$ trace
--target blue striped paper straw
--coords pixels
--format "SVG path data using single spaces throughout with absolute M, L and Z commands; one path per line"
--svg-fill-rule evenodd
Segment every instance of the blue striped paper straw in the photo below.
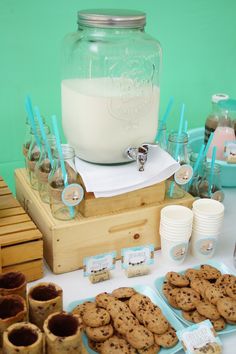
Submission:
M 40 150 L 41 146 L 39 137 L 37 133 L 37 130 L 34 118 L 34 114 L 33 112 L 31 100 L 29 96 L 26 96 L 25 102 L 25 106 L 26 110 L 32 130 L 35 137 L 36 143 Z
M 51 165 L 51 167 L 53 163 L 53 159 L 52 157 L 50 145 L 49 145 L 47 137 L 45 131 L 42 118 L 40 114 L 39 108 L 37 107 L 35 107 L 35 111 L 39 124 L 40 130 L 42 137 L 43 140 L 45 144 L 49 160 L 50 160 Z
M 211 167 L 210 171 L 209 184 L 208 189 L 208 193 L 210 196 L 213 180 L 214 168 L 215 164 L 216 156 L 217 147 L 215 146 L 214 145 L 212 152 Z
M 205 148 L 205 150 L 203 154 L 203 158 L 205 158 L 206 157 L 211 144 L 213 139 L 214 133 L 212 132 L 209 137 L 207 144 Z
M 166 123 L 167 119 L 169 116 L 172 106 L 173 106 L 174 98 L 171 96 L 168 103 L 166 110 L 160 122 L 160 126 L 158 128 L 157 135 L 156 133 L 155 141 L 159 141 L 160 140 L 161 130 L 162 130 L 165 123 Z
M 201 161 L 203 156 L 204 148 L 205 150 L 205 146 L 206 145 L 202 144 L 201 148 L 196 161 L 193 168 L 193 175 L 190 181 L 189 182 L 188 189 L 192 184 L 194 176 L 197 172 Z
M 65 187 L 68 186 L 68 178 L 65 166 L 65 162 L 64 161 L 60 138 L 59 131 L 57 123 L 57 119 L 55 115 L 53 116 L 52 117 L 52 124 L 55 137 L 56 141 L 56 144 L 60 161 L 63 178 Z M 73 219 L 74 215 L 74 209 L 73 207 L 69 207 L 70 215 Z
M 185 104 L 182 104 L 180 119 L 178 131 L 178 138 L 179 138 L 182 132 L 183 127 L 184 115 L 185 108 Z M 176 161 L 178 157 L 180 144 L 178 142 L 176 145 L 175 158 Z

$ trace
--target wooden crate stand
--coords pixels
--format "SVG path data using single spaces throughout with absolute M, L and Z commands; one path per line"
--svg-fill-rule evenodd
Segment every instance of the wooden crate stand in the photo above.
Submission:
M 84 257 L 115 250 L 118 252 L 118 258 L 120 258 L 120 250 L 124 247 L 129 247 L 151 243 L 155 245 L 155 249 L 160 249 L 159 223 L 160 221 L 160 210 L 165 206 L 173 203 L 173 200 L 164 200 L 163 202 L 155 203 L 124 211 L 102 216 L 84 217 L 80 215 L 74 220 L 70 221 L 60 221 L 53 218 L 51 214 L 49 206 L 41 202 L 38 192 L 31 189 L 27 182 L 24 169 L 17 169 L 15 175 L 17 198 L 19 201 L 27 210 L 43 234 L 44 240 L 44 257 L 54 273 L 62 273 L 72 271 L 83 267 L 83 261 Z M 175 200 L 174 204 L 182 204 L 190 207 L 194 199 L 189 194 L 186 197 L 179 200 Z
M 43 275 L 43 244 L 42 235 L 25 211 L 11 193 L 8 187 L 0 176 L 0 271 L 4 273 L 10 271 L 21 271 L 26 275 L 27 281 L 32 281 L 41 278 Z

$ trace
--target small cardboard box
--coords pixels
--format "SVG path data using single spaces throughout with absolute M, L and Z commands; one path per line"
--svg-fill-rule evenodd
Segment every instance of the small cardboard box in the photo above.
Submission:
M 72 271 L 83 267 L 83 261 L 84 257 L 115 250 L 118 252 L 118 258 L 120 258 L 120 251 L 122 248 L 135 246 L 151 243 L 155 245 L 155 249 L 160 249 L 159 223 L 160 221 L 160 210 L 165 206 L 169 204 L 173 204 L 173 200 L 166 200 L 119 212 L 114 212 L 101 216 L 94 216 L 86 217 L 79 215 L 75 220 L 69 221 L 62 221 L 54 219 L 51 214 L 49 205 L 43 204 L 37 191 L 31 189 L 26 179 L 26 173 L 24 169 L 19 169 L 15 171 L 16 192 L 17 198 L 21 204 L 31 216 L 43 234 L 44 240 L 44 257 L 54 273 L 62 273 Z M 174 204 L 179 204 L 191 207 L 194 198 L 187 194 L 186 197 L 179 200 L 174 200 Z
M 42 235 L 35 225 L 16 199 L 14 198 L 9 189 L 1 177 L 0 178 L 0 272 L 16 271 L 20 271 L 25 274 L 27 281 L 32 281 L 41 278 L 43 275 L 43 244 Z

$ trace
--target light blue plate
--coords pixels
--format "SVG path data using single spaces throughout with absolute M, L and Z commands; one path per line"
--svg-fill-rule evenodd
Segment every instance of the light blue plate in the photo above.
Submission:
M 177 318 L 181 320 L 184 324 L 189 325 L 187 326 L 193 325 L 193 323 L 184 319 L 180 310 L 174 308 L 169 304 L 162 291 L 163 283 L 165 279 L 165 277 L 161 277 L 156 279 L 154 284 L 156 289 L 158 293 L 162 298 L 168 305 L 171 310 L 173 311 Z M 221 271 L 222 274 L 229 273 L 235 275 L 236 275 L 236 274 L 225 265 L 222 263 L 218 263 L 214 261 L 208 261 L 203 264 L 207 264 L 211 265 Z M 224 330 L 216 332 L 220 335 L 231 333 L 236 331 L 236 325 L 233 325 L 227 324 Z M 200 265 L 199 266 L 191 267 L 195 269 L 200 269 Z M 179 273 L 184 273 L 184 271 L 183 271 Z
M 138 292 L 149 297 L 153 302 L 155 304 L 160 307 L 164 315 L 168 320 L 171 325 L 176 331 L 184 328 L 183 324 L 178 320 L 170 309 L 166 304 L 157 294 L 153 289 L 147 286 L 143 286 L 141 285 L 139 286 L 135 286 L 134 289 Z M 173 348 L 167 349 L 162 348 L 159 352 L 161 354 L 172 354 L 176 353 L 182 349 L 181 343 L 177 343 Z M 94 298 L 87 298 L 87 299 L 75 301 L 71 302 L 68 306 L 67 311 L 70 312 L 79 304 L 80 304 L 86 301 L 94 301 Z M 87 350 L 89 354 L 96 354 L 96 352 L 91 349 L 88 345 L 87 335 L 83 334 L 83 343 Z

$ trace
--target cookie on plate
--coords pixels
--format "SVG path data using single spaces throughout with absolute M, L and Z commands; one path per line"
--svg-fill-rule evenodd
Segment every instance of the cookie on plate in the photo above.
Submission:
M 216 306 L 208 302 L 204 301 L 200 301 L 197 305 L 196 308 L 199 313 L 203 316 L 211 320 L 216 320 L 220 318 L 220 314 Z M 220 299 L 219 301 L 221 301 Z
M 137 293 L 131 297 L 129 301 L 129 307 L 132 312 L 132 313 L 136 314 L 139 310 L 143 309 L 144 310 L 148 308 L 153 308 L 154 306 L 154 305 L 149 297 L 141 294 L 139 293 Z
M 164 334 L 160 335 L 155 334 L 154 336 L 155 340 L 155 343 L 160 346 L 164 348 L 170 348 L 174 346 L 178 343 L 178 339 L 176 333 L 174 329 L 170 327 Z
M 97 307 L 97 308 L 89 310 L 86 310 L 83 315 L 82 319 L 85 325 L 91 327 L 96 327 L 103 326 L 109 324 L 110 320 L 110 317 L 109 312 L 102 308 Z
M 196 278 L 199 278 L 199 273 L 200 271 L 198 269 L 190 268 L 186 270 L 184 274 L 190 281 Z
M 161 334 L 165 333 L 168 329 L 169 328 L 169 324 L 167 320 L 159 309 L 154 309 L 156 310 L 146 311 L 143 315 L 143 322 L 146 328 L 150 330 L 152 332 L 156 334 Z
M 227 320 L 235 322 L 236 320 L 236 300 L 233 299 L 229 297 L 224 297 L 226 298 L 220 299 L 217 303 L 217 308 L 221 316 L 225 318 Z
M 161 349 L 161 347 L 159 345 L 155 344 L 149 347 L 150 348 L 143 349 L 139 349 L 138 352 L 140 354 L 157 354 Z
M 212 284 L 205 288 L 204 298 L 211 303 L 215 305 L 216 305 L 217 301 L 220 299 L 225 297 L 224 293 L 222 289 Z
M 206 288 L 212 284 L 208 281 L 209 280 L 198 278 L 194 278 L 190 283 L 191 288 L 200 294 L 203 299 L 204 297 Z
M 123 302 L 119 300 L 114 300 L 116 301 L 112 301 L 108 304 L 106 309 L 109 313 L 113 320 L 114 320 L 116 316 L 120 315 L 122 313 L 131 313 L 131 312 L 128 306 Z
M 154 338 L 153 333 L 146 328 L 142 325 L 138 325 L 136 326 L 135 326 L 127 332 L 126 337 L 128 343 L 136 349 L 143 349 L 148 348 L 154 344 Z
M 76 306 L 72 311 L 72 313 L 77 315 L 82 318 L 85 312 L 85 311 L 89 310 L 88 311 L 92 310 L 96 308 L 96 304 L 95 302 L 87 301 L 83 303 Z
M 196 304 L 200 301 L 200 297 L 199 293 L 194 290 L 190 288 L 184 287 L 183 289 L 182 287 L 176 295 L 176 301 L 179 308 L 185 311 L 188 311 L 193 310 L 196 308 Z
M 211 322 L 215 330 L 215 331 L 219 331 L 223 330 L 226 326 L 226 323 L 223 317 L 218 318 L 220 319 L 215 320 L 211 320 Z
M 194 310 L 190 311 L 183 311 L 181 312 L 183 317 L 187 320 L 194 323 L 198 323 L 203 321 L 207 319 L 206 317 L 201 315 L 197 310 Z
M 95 342 L 103 342 L 108 339 L 113 335 L 113 328 L 111 324 L 108 324 L 108 325 L 97 327 L 85 327 L 85 331 L 89 339 Z
M 112 291 L 112 295 L 121 301 L 126 301 L 130 299 L 135 293 L 136 295 L 136 290 L 130 287 L 121 287 Z
M 130 346 L 130 344 L 124 339 L 120 338 L 116 336 L 112 336 L 101 345 L 101 354 L 135 354 L 136 352 L 136 350 Z
M 99 294 L 95 297 L 95 301 L 97 305 L 97 306 L 101 307 L 105 309 L 107 308 L 108 303 L 115 300 L 115 297 L 110 294 L 106 292 L 104 292 Z
M 129 329 L 134 327 L 134 326 L 139 324 L 139 322 L 137 318 L 131 313 L 121 313 L 120 315 L 115 317 L 113 324 L 114 327 L 116 331 L 122 335 L 125 335 Z
M 200 271 L 199 273 L 201 278 L 211 281 L 215 281 L 222 275 L 220 271 L 216 268 L 212 266 L 207 264 L 204 264 L 200 266 Z
M 236 279 L 234 280 L 232 280 L 230 284 L 228 284 L 225 288 L 225 290 L 228 296 L 236 300 Z
M 189 285 L 189 279 L 184 275 L 182 275 L 176 272 L 171 271 L 166 274 L 166 278 L 169 283 L 175 286 L 180 287 L 185 287 Z

